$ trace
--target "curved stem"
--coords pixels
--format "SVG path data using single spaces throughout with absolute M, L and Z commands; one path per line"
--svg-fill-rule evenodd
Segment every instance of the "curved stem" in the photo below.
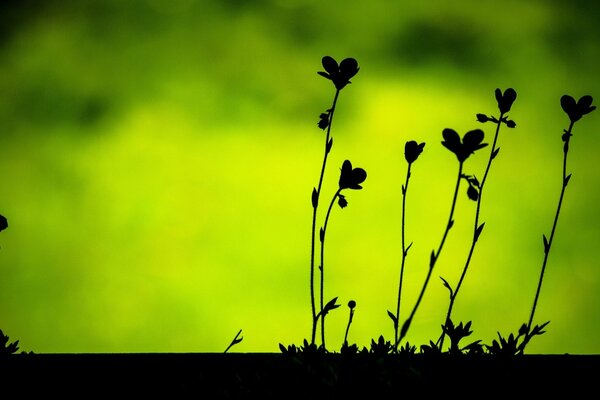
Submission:
M 322 346 L 325 350 L 325 315 L 323 315 L 324 299 L 324 258 L 325 238 L 327 226 L 332 207 L 340 193 L 342 189 L 338 189 L 332 198 L 327 211 L 323 227 L 320 233 L 321 248 L 320 257 L 320 268 L 321 272 L 320 289 L 320 297 L 321 319 L 321 336 Z
M 398 289 L 397 304 L 395 317 L 396 317 L 394 328 L 394 351 L 397 351 L 399 340 L 398 321 L 399 321 L 401 301 L 401 296 L 405 263 L 407 253 L 407 249 L 405 245 L 405 217 L 406 199 L 412 163 L 408 163 L 408 166 L 405 183 L 402 189 L 402 203 L 401 226 L 401 239 L 402 253 L 400 273 Z
M 454 292 L 451 293 L 449 305 L 444 323 L 447 323 L 450 319 L 457 295 L 462 285 L 472 258 L 477 241 L 481 233 L 479 220 L 482 197 L 484 187 L 493 160 L 495 156 L 497 141 L 504 113 L 501 113 L 497 123 L 493 142 L 485 171 L 479 186 L 479 195 L 477 201 L 472 242 L 464 267 Z M 440 343 L 439 347 L 442 348 L 445 335 L 443 331 L 440 338 L 438 341 Z
M 320 196 L 325 169 L 330 148 L 329 142 L 330 140 L 330 133 L 335 109 L 339 94 L 339 89 L 337 89 L 334 98 L 332 106 L 329 112 L 329 118 L 325 142 L 325 150 L 319 180 L 318 186 L 316 190 L 316 201 L 313 201 L 312 230 L 311 239 L 310 289 L 312 316 L 312 323 L 311 344 L 315 344 L 316 330 L 318 317 L 317 316 L 315 301 L 314 280 L 314 273 L 315 265 L 314 261 L 315 255 L 315 239 L 316 221 L 318 204 L 318 200 Z
M 530 332 L 533 321 L 542 284 L 550 250 L 554 237 L 559 216 L 565 192 L 570 176 L 567 176 L 567 158 L 570 139 L 574 123 L 575 122 L 571 121 L 569 128 L 565 133 L 564 138 L 564 153 L 562 169 L 562 184 L 561 191 L 556 211 L 550 236 L 544 244 L 544 256 L 541 271 L 535 296 L 528 324 L 527 323 L 528 332 Z
M 452 202 L 450 213 L 446 227 L 437 252 L 432 251 L 429 268 L 426 278 L 416 303 L 409 317 L 405 322 L 401 332 L 399 342 L 405 337 L 408 330 L 420 303 L 422 300 L 433 270 L 441 252 L 449 231 L 454 223 L 453 216 L 456 204 L 458 191 L 462 177 L 463 163 L 464 162 L 460 161 L 458 175 Z
M 347 347 L 347 339 L 350 327 L 353 319 L 354 309 L 350 309 L 349 319 L 347 325 L 345 333 L 343 345 L 346 345 Z

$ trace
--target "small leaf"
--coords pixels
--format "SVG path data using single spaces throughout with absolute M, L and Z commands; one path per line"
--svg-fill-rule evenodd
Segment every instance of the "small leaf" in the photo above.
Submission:
M 318 193 L 316 189 L 317 188 L 313 188 L 312 197 L 312 204 L 313 208 L 317 208 L 318 204 Z
M 453 291 L 451 287 L 447 281 L 442 277 L 440 275 L 440 279 L 443 281 L 443 285 L 448 289 L 450 293 L 450 297 L 454 296 L 453 295 Z
M 496 158 L 497 154 L 498 155 L 500 148 L 496 148 L 498 149 L 495 149 L 492 153 L 491 157 L 492 159 Z
M 388 309 L 387 313 L 388 315 L 392 320 L 394 324 L 394 327 L 397 327 L 398 323 L 398 321 L 394 314 L 390 311 Z
M 430 263 L 429 267 L 432 268 L 433 268 L 434 264 L 435 264 L 436 258 L 434 250 L 432 250 L 430 257 Z
M 476 230 L 474 237 L 474 240 L 477 241 L 484 227 L 485 223 L 482 223 Z
M 406 248 L 405 251 L 405 255 L 407 254 L 413 243 L 412 241 Z
M 320 228 L 320 232 L 319 234 L 321 243 L 322 241 L 323 243 L 324 239 L 325 232 L 323 228 Z
M 548 253 L 549 249 L 549 244 L 548 240 L 545 235 L 545 234 L 543 235 L 544 249 L 545 253 Z
M 403 338 L 406 334 L 410 326 L 411 322 L 411 318 L 409 318 L 403 323 L 400 334 L 400 338 Z
M 448 228 L 447 228 L 448 230 L 452 228 L 454 224 L 454 220 L 450 220 L 448 224 Z
M 477 113 L 476 116 L 477 121 L 482 122 L 480 123 L 484 123 L 488 121 L 489 121 L 489 119 L 487 115 L 481 113 Z
M 478 201 L 479 197 L 479 194 L 475 186 L 471 185 L 470 184 L 467 190 L 467 194 L 470 200 L 474 201 Z
M 335 297 L 326 304 L 323 309 L 317 316 L 317 318 L 320 314 L 322 317 L 326 316 L 329 312 L 330 311 L 336 308 L 340 307 L 340 305 L 339 304 L 335 304 L 337 300 L 337 297 Z
M 564 186 L 566 187 L 568 184 L 570 180 L 572 174 L 569 174 L 564 180 Z
M 333 138 L 330 138 L 326 145 L 326 151 L 328 154 L 331 150 L 333 143 Z
M 405 196 L 406 194 L 406 189 L 404 184 L 402 184 L 402 195 Z

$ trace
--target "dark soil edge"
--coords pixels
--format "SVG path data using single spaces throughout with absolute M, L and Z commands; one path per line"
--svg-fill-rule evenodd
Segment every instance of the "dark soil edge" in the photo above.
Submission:
M 415 395 L 439 394 L 451 398 L 494 398 L 498 396 L 518 398 L 547 395 L 573 397 L 579 393 L 594 397 L 600 378 L 600 355 L 527 355 L 503 358 L 486 355 L 476 356 L 418 355 L 404 356 L 394 355 L 376 356 L 372 354 L 348 356 L 333 354 L 315 357 L 309 360 L 275 353 L 122 353 L 116 354 L 17 354 L 0 357 L 0 386 L 3 390 L 14 389 L 22 397 L 57 395 L 83 398 L 98 395 L 120 398 L 127 395 L 131 398 L 153 397 L 170 398 L 271 398 L 275 399 L 306 398 L 384 398 L 411 398 Z

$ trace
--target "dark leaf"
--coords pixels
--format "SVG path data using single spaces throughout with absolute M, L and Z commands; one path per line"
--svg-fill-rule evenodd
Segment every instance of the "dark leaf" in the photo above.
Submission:
M 2 231 L 8 228 L 8 223 L 7 218 L 2 215 L 0 215 L 0 231 Z
M 324 241 L 325 232 L 323 228 L 320 228 L 319 235 L 321 243 L 322 242 Z
M 463 145 L 467 147 L 467 149 L 474 149 L 483 141 L 484 137 L 484 132 L 480 129 L 476 129 L 474 130 L 468 131 L 464 136 L 462 142 L 463 140 Z
M 318 127 L 324 130 L 325 129 L 329 126 L 329 113 L 321 113 L 319 118 Z
M 406 161 L 410 164 L 417 160 L 417 159 L 422 152 L 424 147 L 425 143 L 421 143 L 419 144 L 415 141 L 408 141 L 405 145 L 405 157 Z
M 544 250 L 545 253 L 548 253 L 549 249 L 549 244 L 548 240 L 545 235 L 545 233 L 543 236 Z
M 521 336 L 526 335 L 529 331 L 528 325 L 524 323 L 525 324 L 522 324 L 518 332 L 519 336 Z
M 444 287 L 445 287 L 449 290 L 450 294 L 450 297 L 454 296 L 453 295 L 453 291 L 451 287 L 448 282 L 444 278 L 440 276 L 440 278 L 443 282 Z
M 484 227 L 485 223 L 483 223 L 476 229 L 474 237 L 475 241 L 477 241 L 480 235 L 481 234 Z
M 342 209 L 348 206 L 348 203 L 344 195 L 339 194 L 338 197 L 338 204 Z
M 333 138 L 330 138 L 326 145 L 326 151 L 328 154 L 331 150 L 333 143 Z
M 478 113 L 480 114 L 476 114 L 477 121 L 481 122 L 482 123 L 488 122 L 489 120 L 488 116 L 484 114 Z
M 322 59 L 322 63 L 323 67 L 329 74 L 333 76 L 333 75 L 338 73 L 339 69 L 338 63 L 330 56 L 324 56 Z
M 436 258 L 434 250 L 432 250 L 430 257 L 430 262 L 429 267 L 432 268 L 435 264 Z
M 312 196 L 311 201 L 312 199 L 312 204 L 313 208 L 317 208 L 318 204 L 318 196 L 319 198 L 316 188 L 313 188 Z
M 339 182 L 339 186 L 340 190 L 347 189 L 353 189 L 357 190 L 362 189 L 361 183 L 365 181 L 367 175 L 365 170 L 361 168 L 353 168 L 351 163 L 349 160 L 345 160 L 342 165 L 340 177 Z
M 388 315 L 392 320 L 394 324 L 394 327 L 397 327 L 398 323 L 398 321 L 394 314 L 390 311 L 388 309 L 387 313 Z
M 570 118 L 571 122 L 575 122 L 581 118 L 581 116 L 577 108 L 577 104 L 574 99 L 574 98 L 568 95 L 563 95 L 560 100 L 561 106 L 563 110 Z
M 515 90 L 511 88 L 507 88 L 502 94 L 499 88 L 495 90 L 495 95 L 498 105 L 499 109 L 502 114 L 506 113 L 510 110 L 513 103 L 516 99 L 517 95 Z
M 411 318 L 408 318 L 403 324 L 400 333 L 400 337 L 403 338 L 406 334 L 410 326 L 411 322 Z
M 566 187 L 568 184 L 572 175 L 573 174 L 569 174 L 564 180 L 564 186 Z
M 593 101 L 593 97 L 589 95 L 585 95 L 580 98 L 577 103 L 577 107 L 582 116 L 589 113 L 596 109 L 596 107 L 591 105 Z
M 470 200 L 475 201 L 477 201 L 479 197 L 479 195 L 478 191 L 473 185 L 469 185 L 468 189 L 467 190 L 467 194 Z
M 341 306 L 338 304 L 336 304 L 337 298 L 338 297 L 335 297 L 327 303 L 324 307 L 322 311 L 322 316 L 323 316 L 327 315 L 330 311 L 339 307 Z
M 449 128 L 445 128 L 442 133 L 444 139 L 442 143 L 447 149 L 454 153 L 458 156 L 460 152 L 462 147 L 461 145 L 460 138 L 457 132 Z
M 352 58 L 347 58 L 342 60 L 339 66 L 340 73 L 349 84 L 349 79 L 356 75 L 359 70 L 358 63 L 356 59 Z
M 492 154 L 491 158 L 494 159 L 496 158 L 499 152 L 500 148 L 496 148 L 492 153 Z
M 448 228 L 448 230 L 452 228 L 454 224 L 454 220 L 450 220 L 448 224 L 447 230 Z

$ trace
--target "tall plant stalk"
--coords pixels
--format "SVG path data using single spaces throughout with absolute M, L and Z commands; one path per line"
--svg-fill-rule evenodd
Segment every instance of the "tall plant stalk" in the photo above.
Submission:
M 488 145 L 482 142 L 484 137 L 484 132 L 478 129 L 467 132 L 464 136 L 462 140 L 454 130 L 450 129 L 444 129 L 443 134 L 444 141 L 441 142 L 445 147 L 455 154 L 459 162 L 458 174 L 451 205 L 448 221 L 438 248 L 431 253 L 427 275 L 416 302 L 409 316 L 403 324 L 400 334 L 399 342 L 405 337 L 423 297 L 429 282 L 434 268 L 443 248 L 449 232 L 454 223 L 454 215 L 460 183 L 463 178 L 463 166 L 466 159 L 477 150 L 478 150 Z
M 450 300 L 444 323 L 448 326 L 456 299 L 466 275 L 472 259 L 476 245 L 486 223 L 480 223 L 480 214 L 483 190 L 490 170 L 491 164 L 498 154 L 499 148 L 496 147 L 501 126 L 504 122 L 509 128 L 513 128 L 517 125 L 512 120 L 508 120 L 506 114 L 510 109 L 517 96 L 515 89 L 509 88 L 503 93 L 497 88 L 495 92 L 496 98 L 500 112 L 499 118 L 489 117 L 483 114 L 477 114 L 478 121 L 484 123 L 489 121 L 496 123 L 495 133 L 490 153 L 481 183 L 474 177 L 465 177 L 469 184 L 468 196 L 477 202 L 474 223 L 472 240 L 465 264 L 457 284 L 453 291 L 447 281 L 444 280 L 444 284 L 450 290 Z M 442 349 L 445 335 L 445 330 L 443 330 L 439 340 L 439 347 Z
M 554 239 L 557 225 L 566 189 L 572 175 L 567 173 L 567 160 L 570 142 L 574 125 L 582 116 L 594 111 L 596 107 L 591 105 L 593 100 L 591 96 L 588 95 L 581 97 L 576 103 L 573 97 L 564 94 L 561 98 L 561 106 L 568 116 L 570 120 L 569 128 L 562 134 L 563 148 L 562 175 L 561 183 L 562 182 L 560 194 L 549 239 L 543 234 L 544 256 L 532 308 L 526 330 L 530 333 L 533 322 L 545 273 L 549 255 Z
M 311 240 L 310 281 L 310 289 L 312 320 L 311 341 L 310 345 L 315 345 L 316 334 L 319 317 L 323 318 L 327 311 L 322 299 L 322 288 L 321 293 L 320 311 L 317 313 L 315 297 L 315 239 L 317 223 L 317 216 L 318 208 L 328 156 L 331 150 L 333 143 L 333 139 L 331 136 L 331 128 L 340 91 L 349 83 L 351 78 L 357 73 L 359 69 L 357 61 L 352 58 L 345 58 L 339 65 L 331 56 L 326 56 L 322 58 L 322 64 L 325 71 L 319 71 L 318 74 L 332 81 L 336 89 L 332 105 L 326 112 L 321 114 L 318 126 L 326 131 L 325 145 L 324 154 L 317 187 L 313 189 L 311 200 L 313 211 L 312 219 Z M 322 272 L 322 265 L 320 265 L 321 275 L 321 282 L 323 281 Z
M 400 315 L 401 299 L 404 272 L 407 255 L 412 243 L 406 246 L 405 234 L 406 218 L 406 200 L 411 172 L 411 167 L 423 150 L 425 143 L 416 144 L 418 143 L 415 141 L 408 141 L 405 145 L 405 158 L 408 164 L 405 182 L 402 186 L 402 204 L 401 227 L 401 241 L 402 251 L 400 271 L 396 309 L 395 315 L 388 311 L 388 316 L 392 319 L 394 328 L 394 342 L 393 351 L 397 352 L 400 338 L 399 336 L 398 323 Z
M 319 200 L 328 157 L 332 147 L 331 128 L 334 114 L 340 90 L 336 88 L 336 90 L 332 106 L 327 113 L 327 125 L 325 143 L 325 149 L 317 188 L 313 190 L 312 197 L 312 204 L 313 210 L 312 221 L 311 244 L 310 284 L 310 290 L 312 313 L 312 321 L 311 344 L 315 343 L 317 325 L 318 321 L 318 315 L 316 310 L 314 282 L 315 268 L 315 246 L 316 224 L 318 205 Z M 321 296 L 320 310 L 323 311 L 323 306 L 322 295 Z M 322 275 L 322 266 L 320 266 L 321 272 Z

